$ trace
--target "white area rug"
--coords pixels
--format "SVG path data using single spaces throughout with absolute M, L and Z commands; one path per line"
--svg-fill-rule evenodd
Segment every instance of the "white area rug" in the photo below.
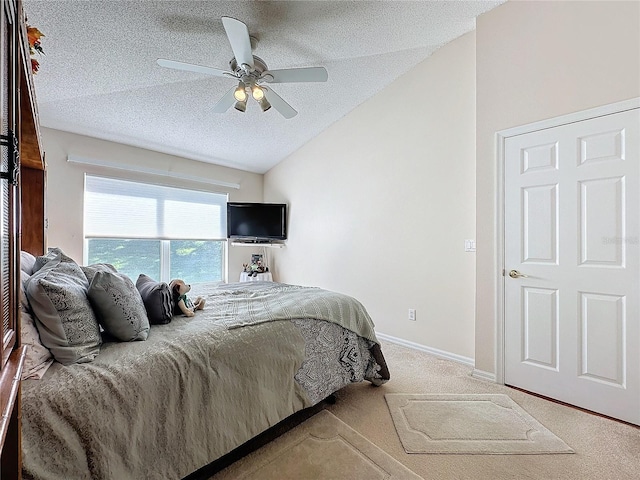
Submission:
M 402 445 L 407 453 L 480 454 L 533 454 L 574 453 L 571 448 L 536 420 L 509 397 L 503 394 L 386 394 L 385 398 Z
M 227 479 L 264 480 L 335 480 L 341 479 L 358 480 L 423 480 L 414 473 L 329 412 L 323 410 L 308 420 L 214 476 L 215 480 Z

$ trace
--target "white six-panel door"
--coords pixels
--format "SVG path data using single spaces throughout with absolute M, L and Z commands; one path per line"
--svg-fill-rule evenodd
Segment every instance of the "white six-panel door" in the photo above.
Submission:
M 636 424 L 640 422 L 640 109 L 635 109 L 512 137 L 505 139 L 505 236 L 504 375 L 505 383 Z

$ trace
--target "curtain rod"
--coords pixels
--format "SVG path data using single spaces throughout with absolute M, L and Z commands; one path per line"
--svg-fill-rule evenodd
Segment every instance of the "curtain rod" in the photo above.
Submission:
M 175 178 L 200 183 L 210 184 L 235 189 L 240 189 L 240 184 L 195 176 L 173 171 L 169 171 L 133 165 L 128 165 L 90 158 L 82 157 L 74 155 L 67 155 L 67 162 L 71 163 L 95 166 L 146 174 Z

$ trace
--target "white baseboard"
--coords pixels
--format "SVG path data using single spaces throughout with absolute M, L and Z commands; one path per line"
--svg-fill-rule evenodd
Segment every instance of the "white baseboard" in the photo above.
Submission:
M 376 332 L 376 336 L 380 339 L 410 348 L 428 353 L 438 357 L 464 364 L 473 367 L 475 363 L 474 359 L 423 345 L 402 339 L 378 332 Z
M 488 372 L 480 370 L 474 368 L 471 374 L 472 377 L 475 378 L 488 381 L 494 383 L 496 383 L 496 375 L 493 373 Z

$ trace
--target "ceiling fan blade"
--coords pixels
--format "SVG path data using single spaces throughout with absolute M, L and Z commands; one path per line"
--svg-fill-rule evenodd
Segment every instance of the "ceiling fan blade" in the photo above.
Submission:
M 281 115 L 287 119 L 293 118 L 298 112 L 292 107 L 276 93 L 273 90 L 262 87 L 264 91 L 266 97 L 269 102 Z
M 214 68 L 192 64 L 176 61 L 164 59 L 157 59 L 157 64 L 163 67 L 180 70 L 193 72 L 216 76 L 225 77 L 236 77 L 233 73 Z
M 231 17 L 222 17 L 223 24 L 236 60 L 240 67 L 244 64 L 249 65 L 253 70 L 254 66 L 254 63 L 249 32 L 247 26 L 242 22 Z
M 305 68 L 298 68 L 274 70 L 270 70 L 264 74 L 263 79 L 269 83 L 284 83 L 307 82 L 326 82 L 328 79 L 328 75 L 327 70 L 323 67 L 309 67 Z M 268 76 L 274 77 L 271 80 Z
M 234 94 L 236 87 L 234 86 L 215 104 L 212 110 L 215 113 L 222 113 L 226 112 L 229 108 L 235 104 L 236 100 Z

